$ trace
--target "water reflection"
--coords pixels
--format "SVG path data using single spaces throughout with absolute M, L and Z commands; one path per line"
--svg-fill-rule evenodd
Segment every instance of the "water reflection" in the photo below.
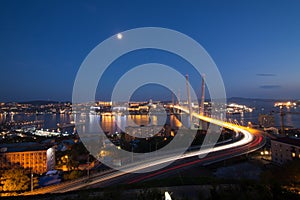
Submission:
M 290 114 L 286 114 L 286 118 L 285 122 L 286 120 L 285 124 L 286 122 L 286 126 L 290 126 L 293 127 L 294 126 L 292 118 L 292 115 Z
M 85 122 L 83 126 L 78 130 L 83 132 L 81 133 L 90 132 L 95 132 L 99 131 L 99 127 L 107 134 L 112 134 L 116 133 L 125 132 L 126 127 L 137 127 L 158 126 L 163 127 L 166 123 L 171 125 L 172 128 L 181 127 L 182 123 L 178 120 L 176 116 L 172 115 L 168 116 L 166 120 L 166 116 L 154 115 L 100 115 L 91 114 L 87 115 L 75 115 L 76 123 L 81 121 Z M 188 118 L 184 117 L 186 122 Z
M 130 115 L 128 116 L 129 120 L 127 120 L 128 122 L 128 126 L 145 126 L 150 125 L 151 121 L 149 116 L 147 115 Z
M 0 113 L 0 124 L 2 124 L 6 122 L 6 115 L 8 114 L 4 113 Z
M 107 133 L 111 133 L 113 132 L 115 128 L 114 129 L 115 125 L 115 120 L 114 118 L 116 117 L 112 116 L 108 116 L 104 115 L 105 116 L 101 116 L 101 126 L 103 131 Z
M 231 119 L 232 121 L 236 119 L 240 124 L 244 124 L 245 125 L 250 121 L 255 124 L 258 124 L 258 120 L 259 114 L 262 114 L 262 113 L 261 109 L 256 109 L 258 110 L 255 110 L 251 113 L 247 113 L 235 115 L 228 115 L 227 113 L 227 119 Z M 300 117 L 299 108 L 291 108 L 285 110 L 284 120 L 285 126 L 289 127 L 300 128 Z M 274 126 L 279 127 L 281 122 L 280 115 L 279 111 L 275 109 L 272 107 L 273 108 L 264 109 L 263 114 L 271 114 L 274 116 Z
M 120 114 L 114 115 L 110 114 L 104 115 L 98 115 L 86 113 L 80 114 L 45 114 L 41 115 L 33 114 L 11 113 L 0 113 L 0 125 L 7 122 L 18 121 L 32 121 L 43 120 L 44 122 L 37 127 L 39 128 L 52 129 L 57 130 L 57 123 L 66 124 L 73 122 L 71 121 L 82 122 L 86 122 L 88 126 L 80 125 L 80 132 L 93 131 L 97 131 L 101 127 L 104 132 L 111 134 L 117 132 L 125 132 L 125 127 L 132 126 L 130 127 L 149 126 L 161 126 L 161 127 L 165 124 L 170 124 L 172 128 L 184 126 L 189 127 L 189 120 L 187 115 L 182 114 L 177 116 L 171 115 L 161 115 L 157 114 L 143 115 L 126 115 Z M 240 124 L 246 125 L 250 121 L 257 124 L 258 122 L 258 117 L 261 112 L 261 109 L 257 109 L 250 113 L 244 113 L 240 115 L 226 115 L 227 119 L 231 118 L 232 120 L 236 119 Z M 291 126 L 296 128 L 300 128 L 300 118 L 299 109 L 292 108 L 290 114 L 287 109 L 284 117 L 285 125 L 287 126 Z M 277 111 L 273 113 L 275 120 L 275 126 L 280 126 L 280 115 Z M 270 113 L 273 108 L 263 110 L 265 114 Z M 89 126 L 94 123 L 97 126 Z M 193 122 L 198 123 L 196 120 Z

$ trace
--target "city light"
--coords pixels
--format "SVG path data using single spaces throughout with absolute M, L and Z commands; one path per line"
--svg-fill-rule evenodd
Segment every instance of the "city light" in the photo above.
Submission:
M 225 199 L 300 199 L 300 82 L 299 37 L 300 1 L 281 2 L 267 1 L 228 2 L 218 1 L 174 1 L 142 2 L 126 1 L 114 2 L 81 0 L 77 2 L 59 1 L 59 8 L 55 2 L 17 1 L 5 1 L 0 17 L 1 30 L 0 35 L 1 68 L 0 107 L 0 198 L 6 196 L 12 199 L 37 199 L 41 198 L 64 199 Z

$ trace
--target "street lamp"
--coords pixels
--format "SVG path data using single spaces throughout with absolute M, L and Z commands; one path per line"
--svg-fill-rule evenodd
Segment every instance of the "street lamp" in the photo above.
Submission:
M 33 174 L 31 169 L 31 192 L 33 192 Z
M 261 156 L 261 160 L 263 158 L 264 152 L 265 151 L 262 151 L 260 152 Z

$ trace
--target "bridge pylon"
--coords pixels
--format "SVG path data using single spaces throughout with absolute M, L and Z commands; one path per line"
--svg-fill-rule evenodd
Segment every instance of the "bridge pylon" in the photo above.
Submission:
M 189 126 L 190 130 L 193 126 L 192 113 L 191 95 L 190 92 L 190 86 L 189 81 L 188 74 L 186 74 L 186 84 L 187 94 L 188 102 L 189 116 L 190 128 Z

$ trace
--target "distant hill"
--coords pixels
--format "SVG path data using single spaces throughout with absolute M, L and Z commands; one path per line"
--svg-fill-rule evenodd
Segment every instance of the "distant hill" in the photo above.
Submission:
M 266 99 L 254 98 L 250 98 L 236 97 L 232 97 L 227 99 L 228 102 L 232 102 L 237 101 L 241 103 L 244 102 L 254 101 L 265 102 L 275 102 L 280 100 L 272 99 Z
M 227 103 L 236 103 L 244 105 L 251 107 L 253 107 L 258 110 L 268 110 L 270 111 L 275 109 L 274 106 L 275 102 L 282 101 L 295 101 L 292 99 L 272 99 L 248 98 L 234 97 L 232 97 L 227 99 Z
M 58 101 L 54 101 L 40 100 L 34 100 L 36 101 L 31 101 L 21 102 L 18 103 L 22 104 L 30 104 L 38 106 L 42 105 L 51 104 L 56 104 L 60 102 Z
M 294 99 L 282 99 L 284 98 L 276 99 L 272 99 L 256 98 L 252 98 L 236 97 L 231 97 L 226 100 L 231 101 L 253 101 L 268 102 L 284 101 L 297 101 Z

